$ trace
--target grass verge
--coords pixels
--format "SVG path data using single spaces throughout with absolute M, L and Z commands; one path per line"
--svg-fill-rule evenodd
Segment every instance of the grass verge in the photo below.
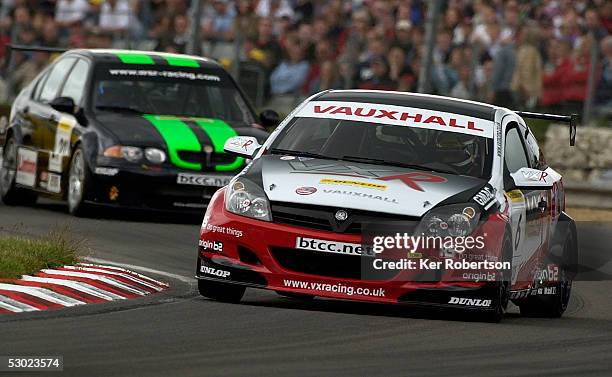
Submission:
M 71 265 L 77 263 L 80 257 L 84 255 L 85 249 L 84 240 L 75 239 L 70 234 L 67 228 L 54 230 L 42 237 L 34 239 L 10 235 L 0 234 L 0 279 L 4 279 L 19 278 L 23 275 L 28 275 L 33 274 L 42 269 L 47 268 L 54 268 L 66 265 Z

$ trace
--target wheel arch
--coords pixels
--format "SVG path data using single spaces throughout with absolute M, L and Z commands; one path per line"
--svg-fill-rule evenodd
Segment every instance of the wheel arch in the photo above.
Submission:
M 561 257 L 566 267 L 566 272 L 570 273 L 572 278 L 578 273 L 578 257 L 579 253 L 577 228 L 575 220 L 564 211 L 562 211 L 559 217 L 553 238 L 553 242 L 557 243 L 564 246 L 567 235 L 571 236 L 571 241 L 568 248 Z M 566 252 L 570 255 L 565 255 Z
M 80 135 L 74 142 L 72 146 L 72 155 L 80 145 L 82 147 L 87 165 L 92 172 L 92 174 L 97 162 L 98 151 L 99 147 L 98 138 L 95 132 L 88 132 Z

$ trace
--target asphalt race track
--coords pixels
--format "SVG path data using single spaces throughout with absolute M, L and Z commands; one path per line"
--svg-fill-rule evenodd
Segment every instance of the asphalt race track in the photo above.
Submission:
M 611 261 L 612 228 L 605 224 L 579 223 L 582 269 L 594 271 L 584 275 L 595 280 L 575 282 L 571 306 L 561 320 L 522 318 L 515 307 L 500 325 L 474 321 L 466 314 L 318 299 L 306 302 L 283 298 L 272 292 L 249 290 L 242 303 L 237 305 L 213 302 L 196 295 L 193 284 L 195 249 L 199 227 L 197 219 L 171 218 L 168 224 L 163 216 L 134 215 L 96 219 L 75 219 L 69 216 L 62 205 L 48 203 L 34 208 L 0 207 L 0 227 L 16 232 L 36 234 L 47 232 L 51 226 L 69 224 L 74 232 L 87 238 L 97 258 L 146 267 L 182 277 L 156 276 L 174 285 L 169 294 L 121 308 L 101 304 L 87 311 L 61 310 L 39 315 L 0 317 L 0 355 L 63 355 L 64 375 L 85 376 L 329 376 L 440 376 L 451 375 L 474 376 L 610 376 L 612 372 L 612 296 Z

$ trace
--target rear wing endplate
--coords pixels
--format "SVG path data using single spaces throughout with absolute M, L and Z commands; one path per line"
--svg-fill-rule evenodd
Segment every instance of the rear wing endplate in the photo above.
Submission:
M 570 146 L 574 146 L 576 137 L 576 125 L 578 117 L 578 114 L 562 115 L 539 113 L 531 112 L 515 111 L 516 114 L 524 118 L 538 119 L 555 121 L 560 122 L 569 123 L 570 139 Z

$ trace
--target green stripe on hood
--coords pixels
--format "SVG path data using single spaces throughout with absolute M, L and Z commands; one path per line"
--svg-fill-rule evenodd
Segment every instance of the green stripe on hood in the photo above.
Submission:
M 203 128 L 212 141 L 215 153 L 224 153 L 224 145 L 227 140 L 228 139 L 237 135 L 236 131 L 229 125 L 221 120 L 201 118 L 193 118 L 194 122 Z M 215 168 L 218 171 L 232 171 L 241 167 L 244 162 L 243 158 L 238 157 L 232 163 L 223 165 L 216 165 Z
M 176 117 L 168 116 L 144 115 L 143 117 L 153 124 L 161 135 L 166 143 L 170 160 L 175 166 L 186 169 L 195 170 L 201 170 L 201 164 L 184 161 L 178 155 L 178 150 L 183 150 L 195 152 L 201 152 L 202 148 L 198 139 L 190 129 L 188 125 Z

